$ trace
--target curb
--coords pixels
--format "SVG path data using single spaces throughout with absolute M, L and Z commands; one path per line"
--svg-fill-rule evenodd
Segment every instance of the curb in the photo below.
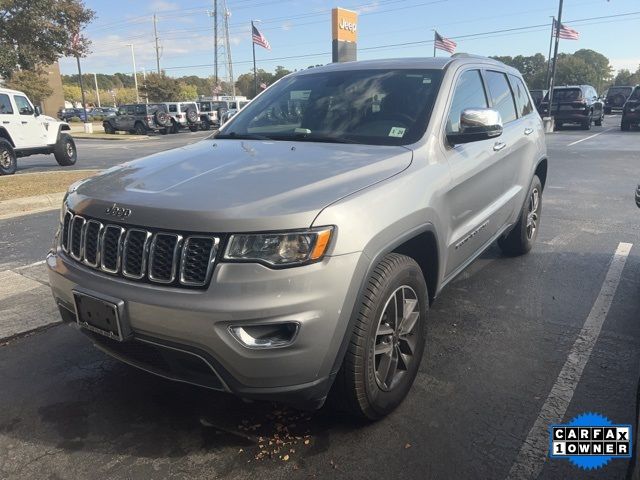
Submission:
M 65 192 L 59 193 L 47 194 L 0 201 L 0 220 L 8 219 L 29 214 L 38 213 L 51 210 L 60 209 Z

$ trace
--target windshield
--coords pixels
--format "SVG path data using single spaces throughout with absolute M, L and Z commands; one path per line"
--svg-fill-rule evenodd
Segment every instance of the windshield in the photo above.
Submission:
M 564 88 L 560 89 L 553 89 L 553 103 L 562 102 L 569 102 L 577 100 L 580 100 L 582 96 L 580 88 Z
M 607 97 L 612 97 L 616 95 L 622 94 L 623 96 L 627 97 L 631 94 L 632 90 L 632 87 L 610 87 L 607 93 Z
M 368 70 L 313 73 L 284 78 L 246 106 L 224 127 L 217 138 L 256 138 L 278 140 L 320 141 L 342 143 L 358 143 L 382 145 L 403 145 L 417 142 L 425 132 L 433 104 L 439 88 L 442 72 L 438 70 Z

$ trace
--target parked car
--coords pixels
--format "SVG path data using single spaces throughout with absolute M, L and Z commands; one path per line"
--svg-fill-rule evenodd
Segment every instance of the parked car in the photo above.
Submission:
M 196 102 L 166 102 L 164 103 L 171 118 L 172 127 L 171 129 L 171 133 L 177 133 L 182 128 L 187 128 L 193 132 L 197 131 L 201 125 L 201 119 L 199 110 Z
M 117 108 L 109 107 L 95 107 L 89 111 L 89 115 L 92 117 L 108 117 L 115 116 L 117 111 Z
M 232 106 L 223 114 L 222 119 L 222 123 L 224 123 L 231 119 L 237 112 L 246 106 L 249 102 L 250 101 L 240 101 L 236 102 L 229 102 Z
M 613 110 L 622 111 L 625 103 L 631 94 L 633 90 L 634 86 L 611 86 L 607 91 L 605 97 L 604 104 L 604 108 L 605 114 L 611 114 Z
M 198 101 L 197 103 L 200 114 L 201 122 L 201 126 L 203 130 L 209 130 L 212 128 L 218 128 L 220 125 L 220 119 L 226 110 L 226 105 L 223 106 L 222 102 L 210 101 Z
M 103 127 L 106 134 L 113 134 L 117 131 L 125 131 L 143 136 L 149 132 L 158 132 L 165 135 L 171 127 L 171 119 L 164 104 L 130 104 L 120 106 L 117 111 L 115 116 L 110 117 L 103 121 Z
M 75 164 L 77 160 L 77 150 L 73 138 L 67 133 L 70 129 L 68 124 L 42 114 L 39 107 L 35 107 L 23 92 L 0 88 L 0 175 L 7 175 L 15 173 L 17 166 L 17 158 L 38 154 L 53 154 L 58 164 L 62 166 L 70 166 Z
M 59 119 L 67 122 L 73 118 L 77 118 L 84 122 L 91 121 L 90 109 L 87 109 L 87 113 L 85 115 L 85 110 L 81 108 L 67 108 L 61 109 L 58 113 L 58 117 Z
M 540 105 L 542 102 L 547 93 L 547 89 L 534 89 L 529 91 L 532 98 L 535 107 L 539 112 L 540 108 Z
M 575 85 L 573 86 L 564 86 L 554 87 L 553 91 L 551 116 L 555 118 L 555 125 L 557 129 L 561 128 L 568 123 L 580 124 L 584 130 L 589 130 L 594 123 L 597 126 L 601 126 L 604 118 L 604 108 L 603 103 L 599 98 L 594 88 L 588 85 Z M 542 116 L 549 114 L 549 94 L 548 92 L 540 106 Z
M 407 395 L 418 372 L 425 347 L 429 307 L 440 291 L 496 240 L 507 255 L 526 254 L 532 247 L 539 231 L 542 197 L 547 175 L 547 158 L 543 126 L 519 71 L 492 59 L 460 55 L 449 58 L 402 59 L 338 63 L 293 73 L 272 86 L 229 121 L 214 138 L 117 166 L 71 187 L 63 204 L 57 241 L 46 262 L 53 295 L 65 322 L 75 322 L 99 348 L 123 361 L 163 377 L 236 394 L 241 398 L 283 401 L 300 407 L 319 408 L 327 400 L 357 416 L 375 420 L 391 412 Z
M 623 108 L 621 120 L 621 130 L 625 131 L 629 131 L 633 125 L 640 126 L 640 84 L 633 89 L 633 90 Z

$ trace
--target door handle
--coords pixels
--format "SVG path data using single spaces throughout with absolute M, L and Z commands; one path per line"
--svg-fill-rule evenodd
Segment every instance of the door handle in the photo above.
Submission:
M 495 151 L 499 151 L 506 147 L 506 143 L 502 142 L 496 142 L 493 147 L 494 152 Z
M 26 121 L 21 121 L 22 124 L 25 125 L 29 122 Z
M 10 121 L 4 121 L 1 123 L 6 124 L 10 124 Z
M 531 128 L 525 128 L 524 133 L 525 135 L 529 135 L 535 131 Z

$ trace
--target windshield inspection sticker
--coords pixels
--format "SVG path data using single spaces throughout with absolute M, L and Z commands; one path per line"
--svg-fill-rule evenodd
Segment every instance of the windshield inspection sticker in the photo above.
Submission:
M 550 435 L 550 458 L 554 459 L 561 458 L 567 458 L 575 465 L 586 470 L 590 470 L 600 468 L 607 464 L 612 458 L 631 458 L 632 442 L 632 425 L 615 425 L 608 418 L 596 413 L 585 413 L 574 418 L 570 423 L 562 425 L 551 425 L 549 429 Z
M 405 132 L 406 129 L 401 127 L 392 127 L 388 135 L 390 137 L 396 137 L 401 138 L 404 136 Z

